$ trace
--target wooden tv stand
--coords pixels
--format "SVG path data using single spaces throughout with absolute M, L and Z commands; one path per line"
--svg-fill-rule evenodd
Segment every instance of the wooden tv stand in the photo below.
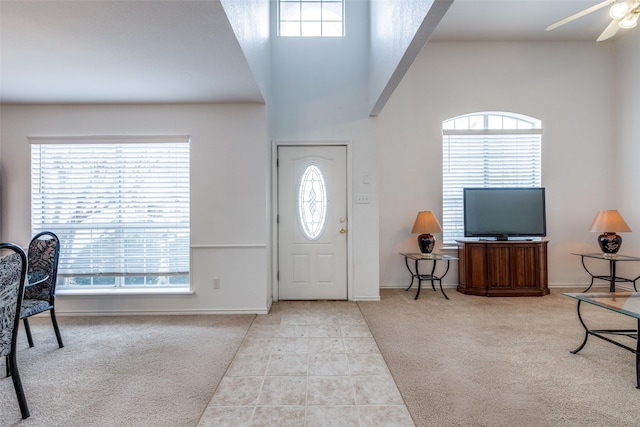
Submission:
M 509 241 L 487 240 L 456 240 L 458 247 L 459 284 L 456 289 L 463 294 L 486 296 L 541 296 L 549 294 L 547 267 L 547 240 L 515 240 Z

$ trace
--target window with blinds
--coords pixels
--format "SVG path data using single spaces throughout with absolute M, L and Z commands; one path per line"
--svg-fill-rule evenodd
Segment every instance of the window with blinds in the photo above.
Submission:
M 58 269 L 59 288 L 116 287 L 189 287 L 190 201 L 189 166 L 190 150 L 189 136 L 152 136 L 148 137 L 84 137 L 62 138 L 29 138 L 31 145 L 31 218 L 33 234 L 46 230 L 57 234 L 61 242 L 61 252 Z
M 464 216 L 463 209 L 463 187 L 541 187 L 541 121 L 534 118 L 511 113 L 497 112 L 480 112 L 452 118 L 443 122 L 443 214 L 442 223 L 444 244 L 455 244 L 455 240 L 463 237 Z

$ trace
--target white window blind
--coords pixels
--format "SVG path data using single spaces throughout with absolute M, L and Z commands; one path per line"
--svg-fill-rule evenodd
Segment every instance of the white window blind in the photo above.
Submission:
M 455 244 L 455 240 L 464 237 L 463 187 L 541 187 L 541 124 L 539 120 L 524 116 L 493 112 L 491 113 L 475 113 L 450 119 L 443 123 L 443 244 Z
M 31 178 L 32 234 L 46 229 L 55 232 L 61 240 L 61 252 L 58 276 L 77 279 L 61 284 L 92 285 L 99 283 L 107 285 L 169 285 L 171 276 L 184 276 L 178 283 L 188 284 L 189 260 L 190 227 L 189 166 L 190 149 L 188 136 L 155 137 L 93 137 L 71 138 L 31 138 Z M 106 277 L 107 281 L 81 280 L 77 278 Z M 131 280 L 116 279 L 130 276 Z

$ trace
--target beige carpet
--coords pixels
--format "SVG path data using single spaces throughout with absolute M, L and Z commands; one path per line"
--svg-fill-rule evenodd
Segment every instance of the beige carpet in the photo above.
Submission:
M 22 327 L 19 342 L 18 363 L 31 414 L 30 418 L 22 422 L 11 379 L 5 377 L 4 357 L 0 361 L 0 426 L 115 426 L 191 427 L 196 425 L 255 316 L 251 315 L 233 315 L 209 316 L 196 316 L 62 317 L 58 317 L 65 348 L 58 348 L 49 318 L 34 318 L 30 321 L 35 343 L 35 348 L 29 348 Z
M 361 309 L 417 426 L 640 426 L 640 390 L 635 388 L 635 356 L 630 352 L 590 336 L 587 346 L 575 356 L 569 352 L 580 344 L 584 335 L 576 314 L 576 302 L 560 293 L 580 290 L 554 290 L 550 296 L 529 298 L 490 298 L 464 295 L 448 289 L 449 302 L 429 288 L 423 291 L 418 301 L 413 300 L 414 291 L 381 290 L 382 302 L 359 302 Z M 636 320 L 595 307 L 586 307 L 583 314 L 587 322 L 600 328 L 635 328 Z M 629 340 L 630 346 L 635 346 L 635 340 Z
M 577 319 L 575 302 L 554 290 L 551 295 L 539 298 L 490 298 L 466 296 L 449 289 L 450 302 L 440 295 L 426 288 L 418 301 L 413 300 L 414 291 L 381 290 L 382 301 L 358 303 L 417 426 L 640 426 L 640 390 L 635 388 L 634 354 L 592 337 L 579 355 L 568 353 L 582 341 L 583 331 Z M 180 427 L 195 426 L 252 322 L 254 315 L 200 316 L 61 317 L 59 321 L 66 347 L 58 350 L 48 317 L 32 319 L 36 347 L 29 349 L 23 331 L 20 336 L 19 364 L 32 415 L 27 421 L 21 421 L 11 379 L 4 376 L 4 359 L 0 365 L 0 426 L 155 426 Z M 636 327 L 633 319 L 588 306 L 584 317 L 600 327 Z

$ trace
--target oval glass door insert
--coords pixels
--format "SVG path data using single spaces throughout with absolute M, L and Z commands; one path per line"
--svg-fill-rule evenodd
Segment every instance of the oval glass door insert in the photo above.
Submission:
M 310 240 L 315 240 L 319 238 L 324 230 L 326 224 L 327 204 L 327 191 L 323 174 L 316 165 L 310 164 L 303 172 L 299 181 L 298 198 L 297 202 L 298 210 L 298 217 L 301 230 L 305 237 Z

